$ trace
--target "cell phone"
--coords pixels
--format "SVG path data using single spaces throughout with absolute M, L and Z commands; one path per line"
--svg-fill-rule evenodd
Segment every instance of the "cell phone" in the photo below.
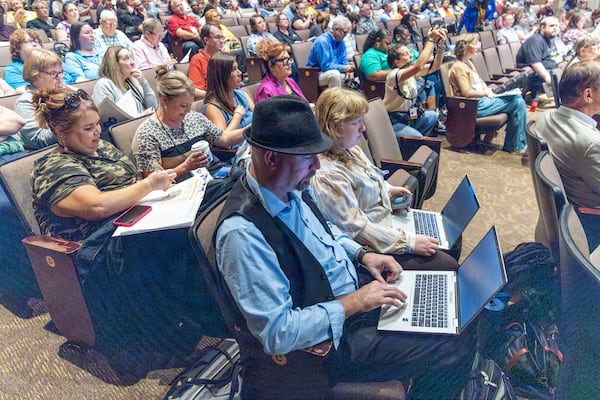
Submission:
M 125 211 L 114 220 L 113 224 L 117 226 L 121 226 L 128 227 L 132 226 L 152 210 L 152 206 L 136 204 L 138 205 L 134 205 Z

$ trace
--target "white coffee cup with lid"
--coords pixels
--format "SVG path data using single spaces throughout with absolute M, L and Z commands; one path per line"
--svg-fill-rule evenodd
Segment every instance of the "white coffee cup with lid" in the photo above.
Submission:
M 207 154 L 209 165 L 213 160 L 213 156 L 211 150 L 210 152 L 210 147 L 208 142 L 204 140 L 199 140 L 201 141 L 196 142 L 192 145 L 191 150 L 192 152 L 201 151 Z

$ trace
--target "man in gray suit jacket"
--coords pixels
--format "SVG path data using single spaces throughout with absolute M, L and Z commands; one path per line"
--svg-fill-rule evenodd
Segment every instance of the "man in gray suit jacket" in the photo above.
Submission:
M 568 201 L 578 207 L 594 208 L 600 210 L 600 132 L 597 128 L 596 122 L 592 117 L 595 113 L 600 113 L 600 63 L 595 61 L 572 64 L 563 74 L 559 86 L 560 99 L 562 104 L 558 109 L 545 112 L 538 122 L 536 131 L 548 142 L 549 150 L 560 174 L 565 190 Z M 592 217 L 580 214 L 588 236 L 588 241 L 592 244 L 591 235 L 597 236 L 596 243 L 600 240 L 600 235 L 591 231 L 592 225 L 598 225 L 598 217 L 595 224 L 585 222 Z

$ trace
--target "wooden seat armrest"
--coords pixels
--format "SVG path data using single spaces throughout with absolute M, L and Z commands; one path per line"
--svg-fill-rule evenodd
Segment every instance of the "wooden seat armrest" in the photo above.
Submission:
M 440 154 L 443 139 L 436 137 L 424 137 L 404 136 L 400 136 L 400 146 L 403 158 L 409 159 L 416 151 L 420 146 L 426 146 L 437 153 Z
M 52 250 L 69 255 L 74 253 L 78 251 L 81 246 L 81 242 L 75 242 L 62 239 L 54 237 L 43 235 L 36 235 L 38 236 L 33 236 L 22 239 L 22 243 L 26 244 Z
M 463 118 L 471 118 L 471 116 L 476 117 L 478 98 L 471 98 L 455 96 L 450 97 L 446 97 L 446 104 L 448 111 L 448 115 L 447 120 L 452 116 Z M 450 115 L 454 113 L 458 113 L 458 115 Z
M 33 269 L 44 300 L 54 324 L 59 332 L 70 342 L 91 347 L 95 346 L 96 336 L 94 327 L 81 286 L 80 280 L 74 262 L 77 252 L 82 244 L 49 236 L 39 235 L 37 236 L 27 237 L 22 240 Z
M 381 167 L 383 170 L 387 170 L 391 173 L 399 169 L 403 169 L 407 171 L 418 171 L 421 169 L 422 165 L 418 163 L 407 161 L 387 159 L 381 159 Z
M 235 156 L 236 152 L 236 149 L 219 147 L 217 146 L 212 146 L 211 148 L 211 152 L 218 158 L 222 160 L 228 160 Z
M 312 103 L 316 103 L 319 93 L 318 73 L 320 70 L 316 67 L 302 67 L 298 66 L 298 73 L 299 85 L 307 100 Z
M 299 66 L 298 68 L 297 66 L 298 72 L 303 71 L 314 72 L 318 72 L 320 71 L 318 67 L 310 67 L 306 66 L 302 67 Z

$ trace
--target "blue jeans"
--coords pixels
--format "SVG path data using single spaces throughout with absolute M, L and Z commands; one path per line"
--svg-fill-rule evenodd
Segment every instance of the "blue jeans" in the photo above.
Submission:
M 394 112 L 389 112 L 388 114 L 397 138 L 400 136 L 412 136 L 421 137 L 424 135 L 428 135 L 437 124 L 438 118 L 437 112 L 432 110 L 425 110 L 422 116 L 415 120 L 410 120 L 408 117 L 408 113 Z
M 488 97 L 481 97 L 478 102 L 477 111 L 477 117 L 482 117 L 494 115 L 501 113 L 508 113 L 508 119 L 505 130 L 506 132 L 503 150 L 509 152 L 513 152 L 521 150 L 526 147 L 525 127 L 526 123 L 526 106 L 522 96 L 516 95 L 512 96 L 507 96 L 490 98 Z

